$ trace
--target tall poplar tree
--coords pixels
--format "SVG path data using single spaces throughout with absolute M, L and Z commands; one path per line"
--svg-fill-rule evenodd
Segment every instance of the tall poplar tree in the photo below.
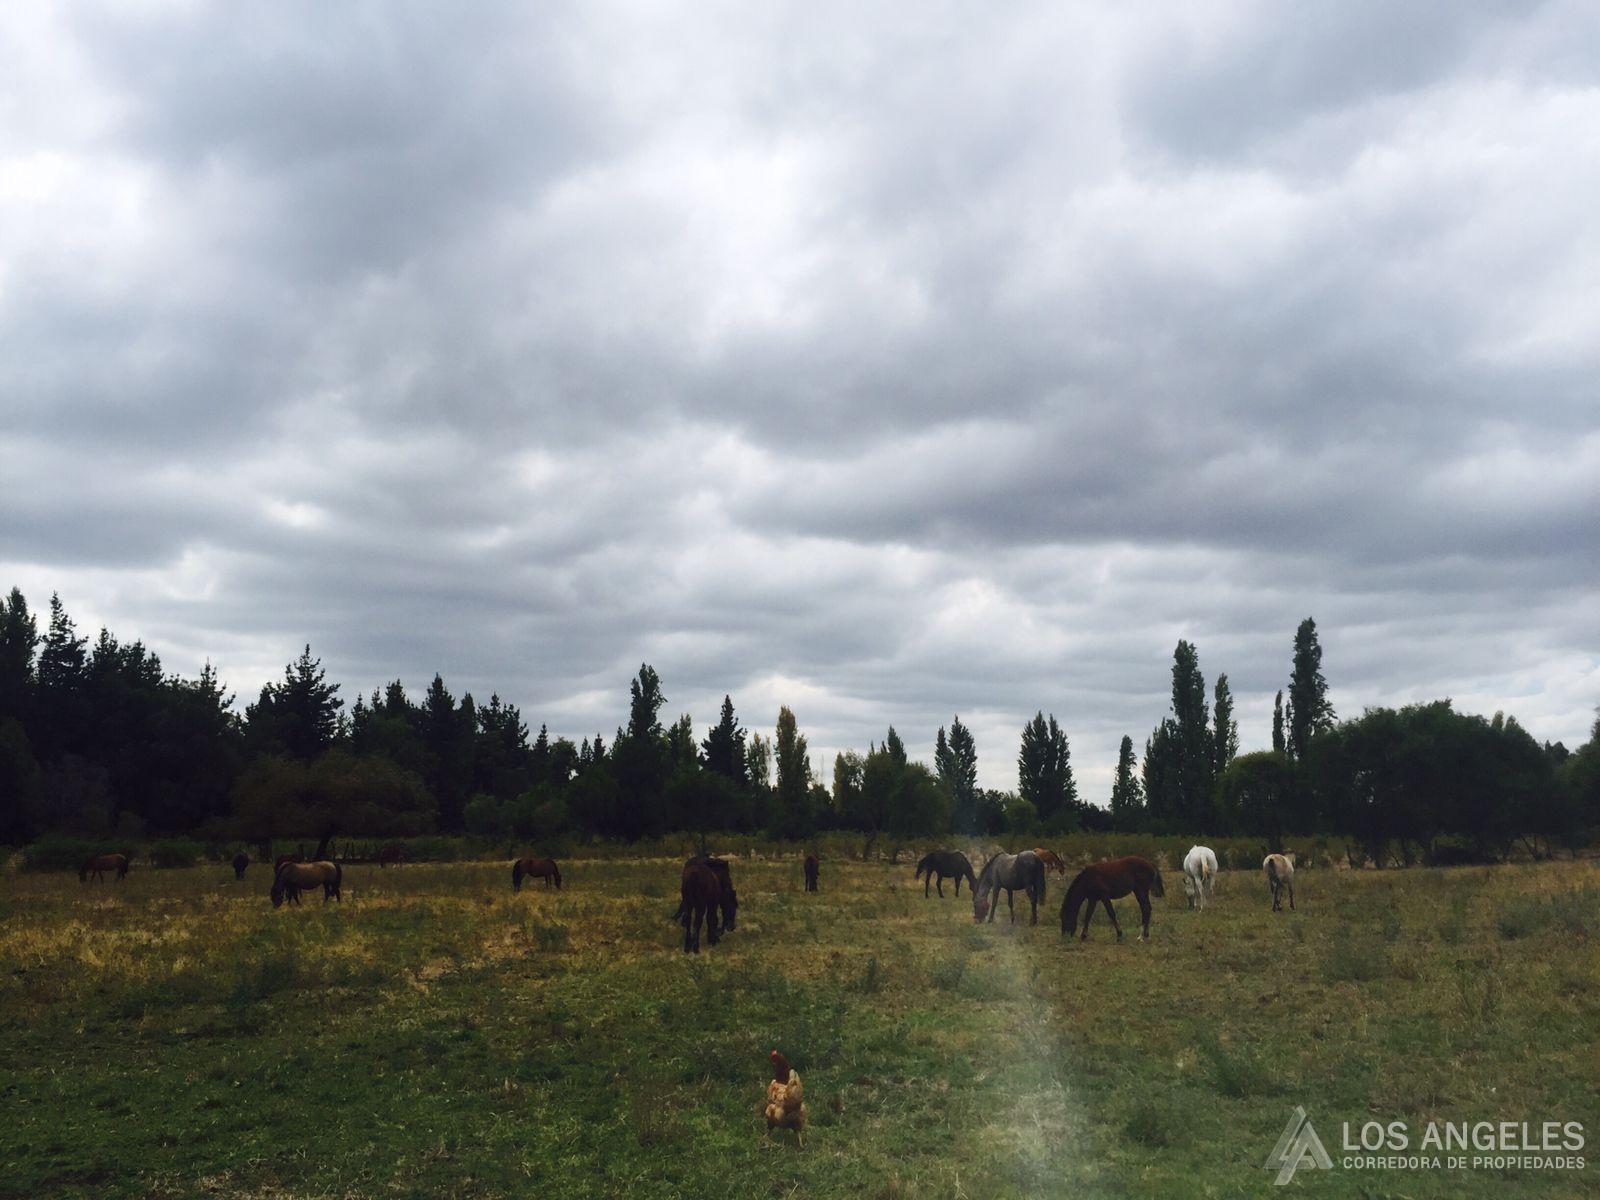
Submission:
M 1289 687 L 1288 737 L 1287 748 L 1291 758 L 1303 761 L 1314 737 L 1333 727 L 1335 713 L 1327 698 L 1327 684 L 1321 670 L 1322 653 L 1314 620 L 1308 617 L 1300 623 L 1295 636 L 1292 672 Z

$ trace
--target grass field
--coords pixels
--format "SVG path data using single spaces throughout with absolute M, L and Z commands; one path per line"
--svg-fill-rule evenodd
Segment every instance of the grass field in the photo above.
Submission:
M 1600 1171 L 1358 1171 L 1339 1167 L 1342 1122 L 1582 1121 L 1591 1144 L 1600 1131 L 1600 873 L 1591 862 L 1396 872 L 1305 871 L 1297 877 L 1297 912 L 1272 913 L 1259 875 L 1225 871 L 1211 910 L 1189 913 L 1172 869 L 1147 943 L 1115 943 L 1101 916 L 1085 946 L 1060 937 L 1058 877 L 1038 927 L 973 924 L 968 899 L 925 900 L 909 866 L 826 860 L 819 895 L 802 892 L 798 861 L 736 861 L 740 927 L 714 949 L 686 958 L 675 925 L 677 862 L 564 862 L 565 889 L 510 892 L 508 864 L 458 864 L 348 869 L 343 904 L 272 911 L 261 866 L 237 884 L 226 867 L 134 872 L 121 884 L 83 885 L 71 874 L 0 874 L 0 1196 L 43 1196 L 1237 1196 L 1273 1190 L 1264 1162 L 1295 1105 L 1305 1105 L 1337 1169 L 1299 1172 L 1290 1186 L 1306 1194 L 1428 1196 L 1596 1193 Z M 810 1124 L 804 1149 L 764 1132 L 759 1109 L 769 1048 L 784 1049 L 805 1080 Z M 1118 904 L 1125 930 L 1137 930 L 1132 900 Z

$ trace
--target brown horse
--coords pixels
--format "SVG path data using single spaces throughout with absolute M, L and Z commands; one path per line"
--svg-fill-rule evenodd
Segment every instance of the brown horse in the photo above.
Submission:
M 95 856 L 86 861 L 80 869 L 80 882 L 86 882 L 92 873 L 96 881 L 104 881 L 104 872 L 114 870 L 118 880 L 124 879 L 129 869 L 129 857 L 121 853 L 111 852 Z
M 1064 936 L 1075 927 L 1079 908 L 1087 903 L 1080 940 L 1085 940 L 1096 905 L 1102 903 L 1120 941 L 1123 935 L 1110 901 L 1133 893 L 1140 906 L 1142 917 L 1141 940 L 1147 940 L 1151 913 L 1150 896 L 1164 897 L 1164 886 L 1160 872 L 1153 864 L 1140 857 L 1131 856 L 1092 864 L 1080 872 L 1069 886 L 1061 910 L 1061 929 Z
M 1059 855 L 1053 851 L 1045 848 L 1035 847 L 1032 853 L 1049 869 L 1053 869 L 1056 873 L 1065 875 L 1066 865 Z
M 522 858 L 514 864 L 512 877 L 514 891 L 520 891 L 523 879 L 543 878 L 548 889 L 552 883 L 558 891 L 561 886 L 561 875 L 554 859 Z
M 234 857 L 232 861 L 233 870 L 235 870 L 236 880 L 242 879 L 251 861 L 248 854 L 241 852 Z
M 722 884 L 717 873 L 707 864 L 691 860 L 682 871 L 680 919 L 684 929 L 684 953 L 699 953 L 702 924 L 707 927 L 710 946 L 715 946 L 719 940 L 718 909 L 723 901 Z
M 805 890 L 809 892 L 818 892 L 819 858 L 815 853 L 808 853 L 804 860 L 804 868 Z
M 301 890 L 321 885 L 324 891 L 324 903 L 331 899 L 341 900 L 342 868 L 329 860 L 309 863 L 286 862 L 278 868 L 270 894 L 274 909 L 286 901 L 299 905 Z
M 723 858 L 707 855 L 698 855 L 686 860 L 685 868 L 698 865 L 705 865 L 716 875 L 721 889 L 719 904 L 722 932 L 732 932 L 735 928 L 737 905 L 737 895 L 732 881 L 728 862 Z M 685 920 L 687 910 L 681 901 L 673 919 L 679 922 Z
M 404 848 L 398 844 L 392 843 L 380 848 L 377 853 L 377 862 L 381 869 L 388 865 L 401 863 L 405 857 Z
M 299 863 L 303 861 L 303 854 L 297 853 L 280 854 L 274 860 L 274 868 L 275 874 L 286 863 Z

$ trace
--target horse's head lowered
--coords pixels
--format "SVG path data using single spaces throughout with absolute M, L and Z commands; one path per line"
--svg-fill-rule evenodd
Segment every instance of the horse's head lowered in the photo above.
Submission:
M 1149 889 L 1151 894 L 1157 897 L 1164 897 L 1164 883 L 1159 868 L 1154 870 L 1154 875 Z
M 988 914 L 992 902 L 987 895 L 975 895 L 973 905 L 975 922 L 981 923 Z

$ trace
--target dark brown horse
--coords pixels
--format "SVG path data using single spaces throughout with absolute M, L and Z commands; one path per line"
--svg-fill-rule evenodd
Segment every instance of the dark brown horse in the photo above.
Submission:
M 1064 936 L 1076 926 L 1078 910 L 1086 903 L 1080 940 L 1086 939 L 1089 924 L 1097 904 L 1102 903 L 1120 941 L 1123 935 L 1110 901 L 1133 893 L 1139 904 L 1142 916 L 1142 940 L 1148 939 L 1151 910 L 1149 896 L 1164 897 L 1164 886 L 1160 872 L 1153 864 L 1140 857 L 1130 856 L 1092 864 L 1080 872 L 1069 886 L 1061 910 L 1061 929 Z
M 121 853 L 111 852 L 95 856 L 86 861 L 80 869 L 80 882 L 86 882 L 92 873 L 96 881 L 104 881 L 104 872 L 115 870 L 117 880 L 123 879 L 129 871 L 129 857 Z
M 701 926 L 707 926 L 709 944 L 715 946 L 719 939 L 718 910 L 723 901 L 722 884 L 717 874 L 708 864 L 692 860 L 682 869 L 680 919 L 684 929 L 684 953 L 699 953 Z
M 819 858 L 815 853 L 808 853 L 804 860 L 804 868 L 805 890 L 809 892 L 818 892 Z
M 558 867 L 554 860 L 530 857 L 521 859 L 514 864 L 512 876 L 514 891 L 519 891 L 524 879 L 540 878 L 544 879 L 547 889 L 553 884 L 556 889 L 560 889 L 562 880 Z
M 388 865 L 401 863 L 405 857 L 404 848 L 398 844 L 390 843 L 380 848 L 377 853 L 377 862 L 381 869 Z
M 270 894 L 273 906 L 277 908 L 286 900 L 296 905 L 300 904 L 300 891 L 320 885 L 324 891 L 324 904 L 330 899 L 341 900 L 342 868 L 329 860 L 309 863 L 286 862 L 278 868 Z
M 935 885 L 942 900 L 942 882 L 944 878 L 954 876 L 957 898 L 962 880 L 966 879 L 970 887 L 975 889 L 977 885 L 975 874 L 967 857 L 959 851 L 936 850 L 923 857 L 916 869 L 915 879 L 924 880 L 926 899 L 930 882 Z
M 233 870 L 235 870 L 236 880 L 242 879 L 250 863 L 250 856 L 246 853 L 241 852 L 234 857 L 232 861 Z
M 685 869 L 697 865 L 705 865 L 717 876 L 721 889 L 719 903 L 722 932 L 732 932 L 735 928 L 737 905 L 737 895 L 731 880 L 729 864 L 725 859 L 707 855 L 696 855 L 685 862 Z M 674 916 L 675 921 L 682 922 L 685 918 L 686 910 L 681 902 Z

